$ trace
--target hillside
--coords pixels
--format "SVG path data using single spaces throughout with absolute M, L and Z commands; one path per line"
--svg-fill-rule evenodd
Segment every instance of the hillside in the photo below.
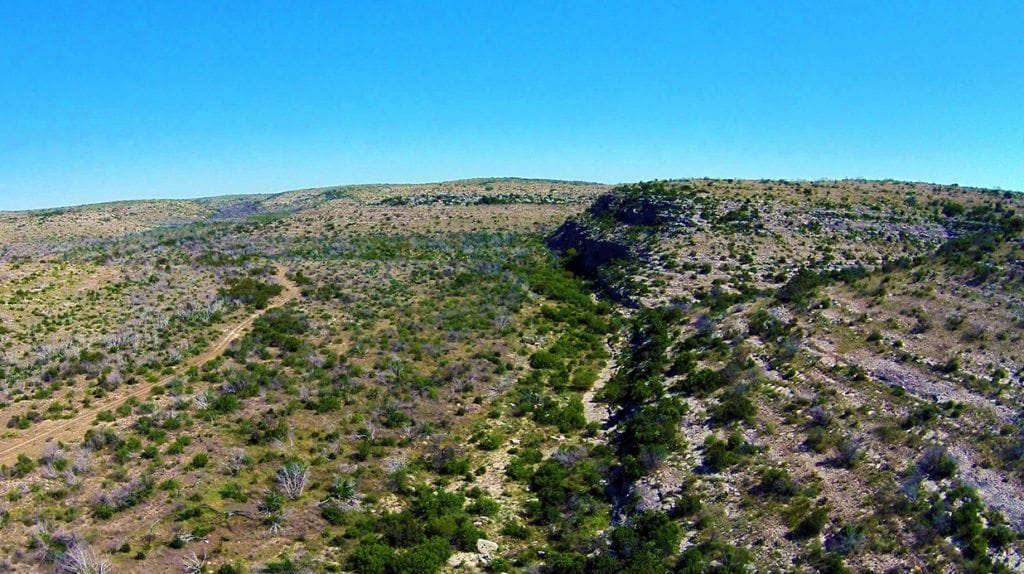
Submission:
M 198 200 L 126 202 L 0 216 L 0 571 L 115 572 L 749 572 L 1018 571 L 1024 567 L 1024 428 L 1021 423 L 1024 317 L 1024 197 L 990 190 L 902 182 L 692 180 L 609 186 L 579 182 L 481 178 L 436 184 L 349 186 Z

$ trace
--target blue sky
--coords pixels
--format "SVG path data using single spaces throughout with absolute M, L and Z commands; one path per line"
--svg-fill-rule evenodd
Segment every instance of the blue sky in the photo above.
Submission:
M 436 181 L 469 177 L 518 176 L 615 182 L 670 177 L 889 178 L 1024 189 L 1024 2 L 728 2 L 519 1 L 515 2 L 75 2 L 11 0 L 0 11 L 0 209 L 42 207 L 129 198 L 176 197 L 265 192 L 343 183 Z

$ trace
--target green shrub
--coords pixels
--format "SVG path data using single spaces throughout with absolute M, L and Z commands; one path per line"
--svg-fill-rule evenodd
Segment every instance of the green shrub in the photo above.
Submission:
M 688 411 L 687 406 L 674 397 L 669 397 L 655 403 L 643 405 L 630 417 L 623 424 L 620 440 L 620 451 L 627 476 L 635 479 L 654 467 L 669 453 L 681 446 L 678 430 L 684 414 Z
M 527 527 L 515 521 L 508 521 L 503 524 L 501 532 L 503 535 L 520 540 L 526 540 L 529 536 L 529 531 Z
M 952 477 L 956 473 L 958 465 L 955 459 L 942 447 L 934 446 L 926 450 L 919 461 L 918 466 L 921 471 L 934 480 L 939 480 Z
M 599 374 L 597 369 L 590 367 L 583 367 L 585 368 L 577 369 L 572 375 L 570 385 L 573 390 L 582 391 L 589 391 L 591 388 L 597 380 Z
M 248 500 L 248 496 L 243 491 L 241 487 L 238 483 L 230 482 L 221 487 L 218 492 L 221 497 L 228 500 L 232 500 L 238 502 L 245 502 Z
M 812 451 L 819 454 L 822 454 L 827 452 L 839 443 L 839 437 L 828 429 L 818 426 L 813 426 L 807 432 L 807 437 L 804 444 Z
M 100 503 L 93 506 L 92 513 L 95 518 L 99 520 L 106 520 L 112 518 L 116 511 L 115 507 L 108 504 Z
M 819 535 L 828 523 L 828 509 L 820 505 L 813 508 L 799 520 L 793 529 L 794 536 L 801 538 L 807 538 Z
M 206 467 L 209 461 L 209 456 L 206 452 L 201 452 L 194 455 L 188 466 L 189 468 L 194 469 L 201 469 Z
M 786 470 L 781 468 L 771 468 L 762 473 L 761 480 L 759 485 L 761 492 L 768 496 L 783 499 L 787 499 L 795 495 L 800 489 Z
M 723 385 L 722 378 L 719 372 L 708 368 L 703 368 L 689 373 L 682 381 L 677 384 L 677 388 L 686 395 L 692 395 L 700 397 L 706 396 L 719 389 Z
M 715 540 L 688 548 L 680 557 L 675 570 L 676 574 L 742 574 L 750 571 L 749 567 L 753 565 L 753 557 L 749 551 Z
M 237 299 L 247 305 L 251 305 L 258 309 L 262 309 L 266 307 L 270 299 L 280 294 L 283 290 L 281 285 L 265 283 L 250 277 L 244 277 L 230 280 L 227 288 L 221 290 L 221 294 L 226 297 L 233 299 Z
M 20 453 L 17 457 L 15 465 L 11 470 L 9 475 L 15 478 L 20 478 L 26 476 L 35 468 L 36 464 L 32 459 L 23 453 Z
M 333 504 L 322 504 L 320 507 L 320 516 L 329 524 L 333 526 L 341 526 L 346 522 L 345 517 L 345 512 L 335 505 Z
M 482 497 L 472 503 L 467 510 L 472 514 L 492 517 L 498 514 L 501 508 L 500 504 L 495 500 L 490 498 Z
M 587 560 L 585 556 L 576 552 L 570 553 L 552 552 L 547 561 L 548 571 L 552 574 L 586 574 Z
M 721 396 L 718 404 L 712 410 L 714 418 L 721 424 L 726 424 L 739 421 L 752 422 L 757 412 L 756 406 L 749 397 L 751 393 L 748 385 L 737 385 Z
M 442 568 L 451 554 L 451 550 L 448 542 L 442 538 L 434 537 L 402 553 L 393 555 L 388 566 L 388 572 L 396 574 L 432 574 Z
M 740 463 L 745 456 L 759 452 L 759 448 L 746 441 L 739 432 L 732 432 L 725 442 L 712 435 L 708 436 L 704 444 L 704 463 L 710 470 L 718 472 Z
M 562 364 L 560 359 L 552 353 L 547 351 L 542 350 L 534 353 L 530 358 L 529 362 L 530 366 L 536 369 L 554 369 L 559 368 Z

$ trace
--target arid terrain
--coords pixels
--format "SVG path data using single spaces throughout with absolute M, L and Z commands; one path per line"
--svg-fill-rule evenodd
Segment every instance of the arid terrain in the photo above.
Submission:
M 478 179 L 434 184 L 351 186 L 193 200 L 141 201 L 0 214 L 0 572 L 138 573 L 347 572 L 381 574 L 451 572 L 651 573 L 842 572 L 1024 572 L 1024 196 L 1004 191 L 890 181 L 679 180 L 620 185 L 516 179 Z

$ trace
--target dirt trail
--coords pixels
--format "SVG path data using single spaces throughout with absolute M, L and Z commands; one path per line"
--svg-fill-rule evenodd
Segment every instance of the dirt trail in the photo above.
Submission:
M 602 434 L 607 431 L 606 427 L 611 415 L 611 408 L 608 404 L 597 400 L 609 379 L 613 376 L 617 368 L 617 360 L 612 349 L 605 345 L 611 356 L 600 371 L 597 379 L 590 389 L 583 394 L 582 400 L 584 407 L 584 413 L 587 423 L 599 423 Z
M 123 388 L 121 393 L 96 403 L 69 419 L 47 420 L 33 426 L 26 436 L 0 440 L 0 465 L 13 466 L 20 454 L 38 456 L 47 443 L 57 441 L 70 444 L 78 441 L 92 424 L 99 411 L 114 410 L 131 399 L 146 397 L 154 386 L 166 384 L 190 368 L 200 366 L 220 356 L 231 344 L 245 333 L 260 316 L 297 298 L 300 294 L 299 288 L 286 277 L 286 269 L 278 263 L 276 277 L 284 289 L 266 308 L 252 313 L 231 328 L 211 347 L 199 355 L 191 358 L 176 366 L 173 373 L 152 384 L 142 384 L 129 388 Z

